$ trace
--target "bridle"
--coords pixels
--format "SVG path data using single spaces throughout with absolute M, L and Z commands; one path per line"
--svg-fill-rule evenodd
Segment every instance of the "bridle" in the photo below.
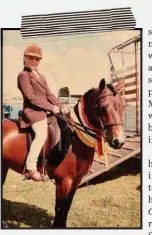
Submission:
M 64 116 L 56 114 L 55 113 L 56 118 L 60 119 L 61 120 L 66 124 L 69 124 L 75 128 L 76 128 L 81 131 L 98 140 L 100 140 L 101 139 L 97 137 L 102 135 L 106 137 L 107 130 L 106 132 L 105 127 L 118 126 L 123 125 L 123 122 L 118 122 L 106 124 L 104 124 L 99 114 L 98 116 L 101 128 L 100 130 L 96 128 L 93 128 L 93 129 L 89 127 L 84 125 L 78 113 L 77 116 L 79 123 L 72 121 L 68 118 Z M 103 95 L 101 94 L 96 100 L 95 106 L 96 105 L 99 113 L 100 110 L 100 106 L 99 101 L 103 98 L 107 97 L 108 96 L 114 96 L 118 94 L 119 92 L 115 90 L 113 92 Z M 80 100 L 83 96 L 79 99 L 79 101 L 77 105 L 79 104 Z
M 104 95 L 101 94 L 96 101 L 97 109 L 98 107 L 98 113 L 100 109 L 100 104 L 99 103 L 100 99 L 105 98 L 108 96 L 117 96 L 115 95 L 119 94 L 119 92 L 115 90 L 115 91 L 113 94 L 112 92 Z M 123 127 L 123 122 L 117 122 L 106 124 L 102 123 L 104 122 L 102 121 L 100 116 L 98 116 L 100 123 L 103 129 L 106 127 L 117 126 L 122 125 Z

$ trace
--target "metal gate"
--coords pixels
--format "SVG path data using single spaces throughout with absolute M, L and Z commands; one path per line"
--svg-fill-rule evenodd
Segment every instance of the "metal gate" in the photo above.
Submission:
M 118 82 L 122 80 L 124 81 L 124 85 L 122 94 L 125 98 L 126 102 L 126 105 L 124 117 L 124 123 L 126 135 L 131 135 L 136 133 L 139 134 L 140 132 L 140 44 L 141 36 L 139 35 L 113 48 L 108 54 L 110 61 L 110 66 L 111 80 L 114 85 L 118 83 Z M 120 68 L 118 69 L 115 68 Z
M 122 94 L 125 98 L 127 106 L 125 110 L 124 119 L 125 133 L 127 137 L 125 143 L 121 149 L 116 150 L 109 147 L 107 156 L 104 156 L 102 160 L 98 160 L 95 153 L 93 164 L 87 175 L 84 176 L 80 184 L 81 185 L 87 182 L 97 176 L 107 171 L 123 162 L 132 157 L 139 157 L 141 149 L 140 150 L 141 145 L 140 132 L 140 39 L 140 35 L 135 37 L 112 49 L 108 55 L 110 60 L 111 81 L 115 86 L 118 82 L 122 80 L 124 81 L 124 85 L 123 89 Z M 112 57 L 112 53 L 118 55 L 115 59 Z M 129 60 L 129 56 L 133 57 Z M 128 49 L 129 45 L 131 49 Z M 127 52 L 125 49 L 127 48 Z

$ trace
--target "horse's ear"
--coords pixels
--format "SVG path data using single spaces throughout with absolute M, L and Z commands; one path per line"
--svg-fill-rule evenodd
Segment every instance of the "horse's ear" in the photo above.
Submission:
M 102 79 L 101 80 L 99 86 L 99 90 L 101 91 L 105 88 L 106 82 L 104 78 Z
M 115 87 L 117 91 L 119 91 L 123 88 L 124 84 L 124 81 L 122 79 Z

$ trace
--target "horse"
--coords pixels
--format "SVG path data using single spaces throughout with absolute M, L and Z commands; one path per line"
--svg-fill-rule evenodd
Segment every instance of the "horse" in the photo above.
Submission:
M 123 112 L 125 107 L 124 100 L 120 93 L 122 86 L 121 82 L 114 86 L 111 84 L 106 84 L 105 79 L 101 79 L 98 87 L 88 90 L 79 100 L 73 109 L 75 116 L 80 120 L 81 132 L 85 132 L 87 138 L 94 138 L 94 136 L 99 137 L 100 134 L 105 136 L 106 140 L 110 146 L 116 149 L 121 148 L 125 141 L 122 118 L 123 118 Z M 95 152 L 97 148 L 95 145 L 89 145 L 82 140 L 78 134 L 77 130 L 78 126 L 73 131 L 73 139 L 72 143 L 69 147 L 66 155 L 57 167 L 52 167 L 48 160 L 45 167 L 50 180 L 51 179 L 55 179 L 56 189 L 55 216 L 52 227 L 55 228 L 65 228 L 67 225 L 67 217 L 76 191 L 82 179 L 88 172 L 93 162 Z M 20 129 L 16 123 L 10 119 L 3 119 L 3 148 L 2 152 L 3 156 L 2 167 L 2 179 L 4 184 L 9 168 L 21 174 L 23 173 L 23 169 L 25 162 L 26 156 L 28 152 L 27 145 L 26 133 L 20 131 Z M 97 143 L 99 140 L 97 137 L 96 139 Z M 46 157 L 49 159 L 49 156 Z

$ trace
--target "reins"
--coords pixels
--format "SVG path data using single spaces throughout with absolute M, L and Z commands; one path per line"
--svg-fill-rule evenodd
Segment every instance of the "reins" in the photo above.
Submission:
M 114 95 L 115 96 L 120 93 L 121 92 L 119 92 L 116 90 L 115 89 L 111 84 L 107 84 L 107 87 L 112 90 L 112 93 L 110 93 L 103 95 L 101 94 L 96 101 L 97 102 L 101 99 L 106 97 L 109 96 L 113 96 Z M 101 125 L 102 123 L 103 129 L 105 127 L 116 126 L 123 125 L 123 122 L 111 123 L 107 124 L 103 124 L 100 117 L 99 118 Z M 97 105 L 98 106 L 99 106 L 98 102 Z
M 78 114 L 77 118 L 79 119 L 80 123 L 74 122 L 76 121 L 70 121 L 72 120 L 60 114 L 54 114 L 54 116 L 58 119 L 59 119 L 65 123 L 70 125 L 75 128 L 76 128 L 81 131 L 87 134 L 95 139 L 99 141 L 101 140 L 99 136 L 104 135 L 105 137 L 106 133 L 106 130 L 104 129 L 105 127 L 116 126 L 123 125 L 123 123 L 121 122 L 117 123 L 113 123 L 105 124 L 103 123 L 100 117 L 99 118 L 100 123 L 101 127 L 101 129 L 100 131 L 95 128 L 91 128 L 87 126 L 85 126 L 80 117 L 78 112 L 77 116 Z M 115 95 L 114 96 L 118 94 L 118 91 L 114 90 L 115 89 L 110 86 L 107 87 L 110 89 L 112 89 L 112 92 L 104 95 L 102 94 L 100 95 L 96 101 L 97 102 L 101 99 L 106 97 Z M 80 98 L 81 99 L 83 96 Z M 97 104 L 98 106 L 98 103 Z
M 80 130 L 85 133 L 87 133 L 87 134 L 95 139 L 99 140 L 100 142 L 100 138 L 97 138 L 99 137 L 95 134 L 97 134 L 101 135 L 102 132 L 98 132 L 98 133 L 93 130 L 90 128 L 80 124 L 76 122 L 72 121 L 69 119 L 59 114 L 54 114 L 54 116 L 58 119 L 59 119 L 64 122 L 64 123 L 69 124 L 74 127 L 78 129 L 79 130 Z M 86 128 L 84 130 L 80 128 L 81 127 L 85 128 L 84 127 Z M 93 132 L 95 133 L 90 133 Z M 80 127 L 78 127 L 79 125 Z

